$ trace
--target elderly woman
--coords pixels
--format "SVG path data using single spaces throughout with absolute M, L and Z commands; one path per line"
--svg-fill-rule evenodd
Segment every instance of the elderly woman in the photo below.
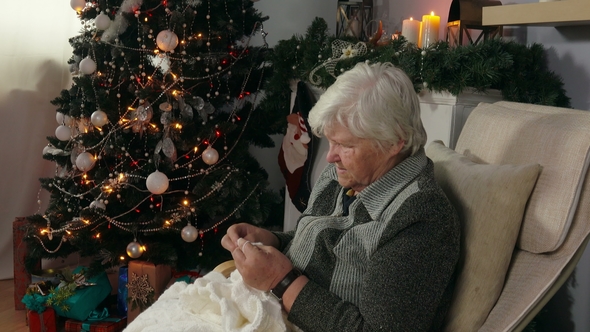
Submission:
M 222 245 L 231 252 L 245 283 L 257 289 L 270 291 L 281 300 L 290 321 L 305 331 L 433 331 L 441 329 L 450 303 L 454 285 L 455 269 L 459 255 L 460 233 L 457 214 L 433 178 L 433 164 L 424 153 L 426 134 L 421 122 L 418 99 L 411 82 L 404 72 L 390 64 L 360 64 L 340 76 L 324 93 L 309 114 L 309 122 L 314 134 L 325 136 L 329 143 L 328 164 L 313 188 L 308 208 L 301 216 L 295 231 L 282 233 L 269 231 L 247 224 L 232 225 L 222 240 Z

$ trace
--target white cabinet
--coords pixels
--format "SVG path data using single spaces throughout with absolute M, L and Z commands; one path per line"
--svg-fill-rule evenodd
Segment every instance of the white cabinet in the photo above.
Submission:
M 497 90 L 489 90 L 484 93 L 480 93 L 469 90 L 456 96 L 446 92 L 439 93 L 435 92 L 422 91 L 419 95 L 422 121 L 428 136 L 427 145 L 434 140 L 442 140 L 447 147 L 454 148 L 460 133 L 467 118 L 473 109 L 481 102 L 493 103 L 502 99 L 501 92 Z

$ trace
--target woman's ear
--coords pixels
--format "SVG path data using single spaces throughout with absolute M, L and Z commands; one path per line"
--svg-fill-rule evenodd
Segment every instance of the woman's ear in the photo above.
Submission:
M 390 156 L 397 156 L 403 148 L 405 145 L 405 141 L 400 139 L 397 143 L 391 145 L 389 149 Z

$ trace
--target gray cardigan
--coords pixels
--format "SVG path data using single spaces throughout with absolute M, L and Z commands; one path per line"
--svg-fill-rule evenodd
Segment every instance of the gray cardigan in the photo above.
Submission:
M 348 215 L 343 217 L 342 202 L 343 188 L 338 184 L 335 166 L 328 165 L 313 188 L 308 207 L 299 220 L 295 231 L 277 234 L 281 242 L 281 248 L 292 261 L 310 280 L 297 297 L 288 318 L 305 332 L 320 331 L 433 331 L 441 329 L 453 293 L 456 265 L 459 257 L 460 231 L 458 219 L 455 211 L 434 179 L 432 161 L 421 151 L 406 159 L 358 194 L 356 199 L 350 206 Z

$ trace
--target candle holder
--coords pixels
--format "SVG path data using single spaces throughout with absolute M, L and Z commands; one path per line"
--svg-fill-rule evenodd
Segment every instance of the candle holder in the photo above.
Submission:
M 482 7 L 502 5 L 501 1 L 495 0 L 453 0 L 451 4 L 448 17 L 446 41 L 452 46 L 475 44 L 502 35 L 502 26 L 482 26 Z
M 372 31 L 367 31 L 370 27 L 367 23 L 372 21 L 373 17 L 373 0 L 360 0 L 356 1 L 338 1 L 337 8 L 336 25 L 336 37 L 347 36 L 353 36 L 361 40 L 366 41 L 368 36 L 372 36 Z

